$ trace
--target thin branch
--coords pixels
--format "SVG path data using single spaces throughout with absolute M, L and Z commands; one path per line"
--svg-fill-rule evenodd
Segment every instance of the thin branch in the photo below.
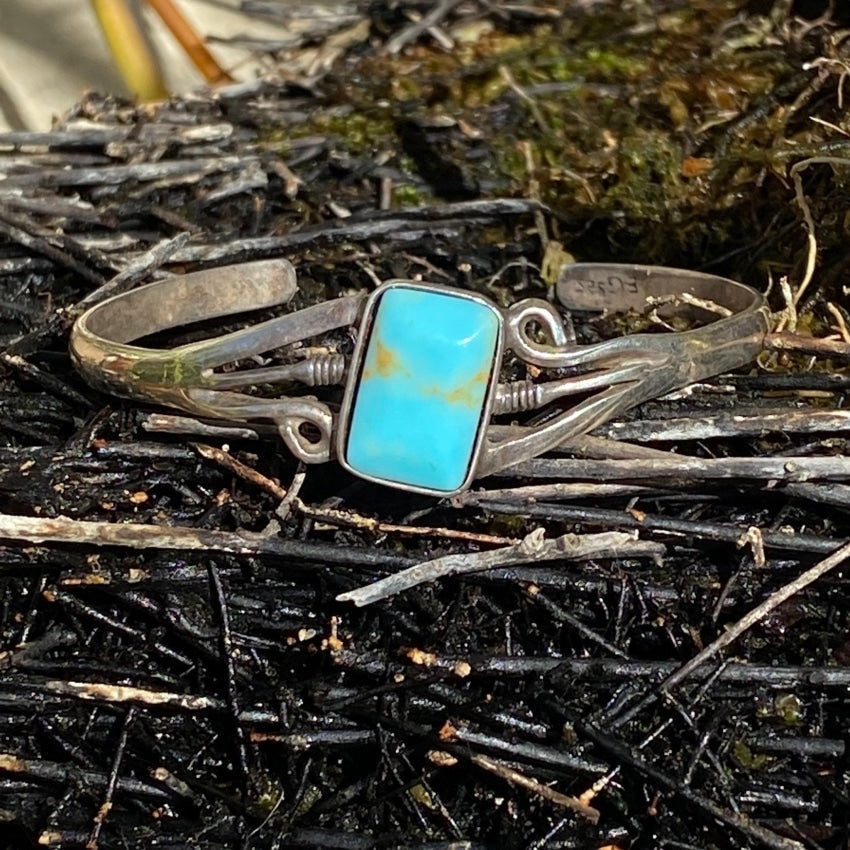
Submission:
M 770 350 L 803 353 L 821 357 L 839 359 L 843 361 L 850 360 L 850 345 L 842 340 L 818 338 L 787 332 L 775 332 L 767 335 L 764 342 L 764 347 Z
M 584 803 L 576 797 L 565 795 L 534 779 L 526 776 L 502 763 L 481 755 L 471 755 L 470 761 L 485 770 L 513 784 L 518 785 L 547 800 L 581 815 L 588 821 L 594 825 L 598 823 L 600 816 L 600 811 Z
M 578 560 L 590 558 L 621 557 L 637 557 L 660 558 L 664 551 L 664 545 L 639 541 L 634 534 L 611 532 L 587 535 L 566 534 L 551 540 L 544 539 L 545 530 L 538 528 L 522 540 L 510 546 L 485 552 L 452 554 L 419 564 L 368 585 L 337 595 L 337 601 L 349 601 L 360 607 L 384 599 L 421 584 L 450 576 L 469 574 L 507 565 L 552 560 Z
M 727 810 L 693 789 L 684 785 L 675 777 L 668 774 L 648 761 L 633 748 L 617 738 L 585 722 L 578 722 L 574 725 L 578 732 L 592 741 L 615 760 L 633 770 L 656 786 L 670 793 L 679 795 L 707 816 L 724 824 L 732 831 L 745 839 L 772 850 L 804 850 L 804 845 L 794 840 L 783 837 L 739 813 Z
M 669 453 L 664 461 L 654 458 L 650 460 L 597 460 L 542 457 L 520 462 L 506 469 L 500 476 L 557 479 L 578 479 L 588 481 L 623 481 L 677 479 L 689 480 L 748 479 L 803 482 L 811 480 L 850 480 L 850 459 L 837 457 L 782 456 L 761 458 L 696 458 Z
M 455 7 L 459 5 L 462 0 L 442 0 L 417 21 L 415 21 L 388 40 L 384 49 L 391 55 L 397 54 L 408 44 L 416 40 L 425 32 L 435 27 L 448 16 Z
M 640 442 L 679 442 L 685 440 L 693 441 L 723 437 L 758 436 L 768 432 L 791 434 L 805 434 L 845 432 L 850 431 L 850 411 L 843 409 L 808 408 L 801 409 L 768 410 L 751 413 L 724 410 L 710 413 L 695 412 L 693 416 L 657 418 L 607 423 L 594 432 L 618 440 L 630 440 Z
M 102 802 L 94 817 L 92 829 L 85 850 L 97 850 L 99 837 L 104 823 L 113 805 L 113 799 L 119 777 L 120 766 L 124 756 L 129 732 L 135 716 L 136 707 L 131 707 L 123 717 L 120 733 L 113 757 Z
M 113 278 L 80 300 L 69 313 L 70 316 L 75 316 L 107 298 L 127 291 L 144 278 L 167 262 L 173 253 L 183 247 L 188 241 L 190 233 L 183 232 L 172 238 L 163 239 L 147 251 L 136 257 Z
M 268 555 L 289 558 L 299 562 L 328 563 L 368 566 L 400 567 L 410 565 L 413 559 L 371 549 L 338 546 L 334 544 L 290 540 L 244 531 L 229 532 L 178 526 L 159 526 L 136 523 L 119 523 L 80 521 L 61 517 L 46 519 L 0 514 L 0 538 L 18 543 L 56 543 L 74 545 L 108 546 L 146 551 L 151 549 L 221 552 L 234 555 Z
M 731 626 L 727 627 L 721 635 L 661 683 L 660 689 L 665 692 L 670 690 L 683 681 L 693 672 L 719 655 L 721 651 L 732 644 L 745 632 L 763 620 L 767 615 L 793 596 L 823 577 L 850 557 L 850 541 L 775 592 Z
M 482 499 L 477 505 L 495 513 L 535 517 L 549 521 L 578 522 L 597 527 L 659 531 L 682 536 L 727 542 L 735 545 L 747 531 L 748 527 L 729 523 L 685 519 L 638 511 L 627 511 L 575 506 L 548 502 L 519 504 L 514 502 Z M 785 531 L 763 531 L 763 542 L 767 549 L 827 554 L 846 541 L 805 532 Z

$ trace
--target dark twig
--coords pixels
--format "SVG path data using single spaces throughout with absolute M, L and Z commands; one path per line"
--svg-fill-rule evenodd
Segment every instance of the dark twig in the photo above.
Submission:
M 48 258 L 58 265 L 74 272 L 85 280 L 100 285 L 104 276 L 89 264 L 82 261 L 63 248 L 58 248 L 42 235 L 30 232 L 22 224 L 19 217 L 13 217 L 0 214 L 0 233 L 12 241 L 26 248 L 34 253 Z
M 831 554 L 776 591 L 732 625 L 725 628 L 721 635 L 667 678 L 660 686 L 662 692 L 670 691 L 685 680 L 696 670 L 711 661 L 741 636 L 745 632 L 764 619 L 766 615 L 814 582 L 822 578 L 850 557 L 850 543 L 846 543 Z
M 795 756 L 801 758 L 812 758 L 821 759 L 834 758 L 838 759 L 843 758 L 847 749 L 846 741 L 838 739 L 794 737 L 780 737 L 772 735 L 764 734 L 748 738 L 747 743 L 752 749 L 762 752 L 784 756 Z
M 231 242 L 188 245 L 174 253 L 172 262 L 222 262 L 276 256 L 295 249 L 312 248 L 319 244 L 329 246 L 355 241 L 359 242 L 381 239 L 391 243 L 397 238 L 409 243 L 415 234 L 454 232 L 479 222 L 491 221 L 502 217 L 526 215 L 545 208 L 538 202 L 526 199 L 496 198 L 374 213 L 364 219 L 351 218 L 310 226 L 279 236 L 254 237 Z
M 120 767 L 125 751 L 129 732 L 135 717 L 136 711 L 134 707 L 130 707 L 125 714 L 121 723 L 121 732 L 115 750 L 102 802 L 95 816 L 91 832 L 86 846 L 87 850 L 97 850 L 99 837 L 104 823 L 113 804 L 113 798 L 118 780 Z
M 518 463 L 501 473 L 499 477 L 574 479 L 589 481 L 624 481 L 678 479 L 686 480 L 749 479 L 803 482 L 811 480 L 850 480 L 850 459 L 838 457 L 798 457 L 794 456 L 753 458 L 740 457 L 724 458 L 695 458 L 669 453 L 664 461 L 656 458 L 627 460 L 597 460 L 542 457 Z
M 232 738 L 243 799 L 247 799 L 250 779 L 247 750 L 244 731 L 238 720 L 240 713 L 233 656 L 233 641 L 231 632 L 230 619 L 224 588 L 216 565 L 210 561 L 208 568 L 213 601 L 217 607 L 219 631 L 219 655 L 223 669 L 223 677 L 225 684 L 225 699 L 231 724 Z
M 478 505 L 493 512 L 583 523 L 592 526 L 612 528 L 641 529 L 737 544 L 746 533 L 748 528 L 725 523 L 679 519 L 641 512 L 637 513 L 589 507 L 583 508 L 552 503 L 518 504 L 508 502 L 481 500 Z M 808 533 L 765 531 L 761 535 L 765 547 L 780 550 L 827 554 L 845 541 L 826 538 Z
M 850 507 L 850 485 L 830 483 L 813 484 L 805 483 L 791 483 L 785 485 L 783 489 L 786 494 L 818 503 L 837 506 L 845 508 Z
M 724 437 L 755 436 L 770 433 L 804 434 L 845 432 L 850 430 L 850 412 L 840 409 L 827 410 L 808 407 L 804 409 L 769 410 L 752 413 L 722 411 L 709 413 L 696 413 L 692 416 L 648 419 L 609 423 L 596 429 L 596 434 L 618 440 L 632 440 L 638 442 L 675 442 L 685 440 L 700 440 Z
M 68 788 L 74 778 L 78 777 L 88 785 L 94 787 L 107 787 L 110 781 L 108 776 L 102 772 L 83 769 L 51 761 L 27 759 L 11 753 L 0 753 L 0 772 L 19 779 L 32 782 L 45 782 L 57 785 L 62 789 Z M 122 794 L 140 797 L 159 802 L 170 802 L 171 794 L 154 785 L 128 777 L 117 777 L 114 783 L 114 791 Z
M 178 250 L 186 244 L 189 238 L 189 233 L 181 233 L 174 237 L 163 240 L 145 253 L 134 259 L 113 278 L 80 300 L 70 312 L 73 317 L 92 306 L 110 297 L 126 291 L 160 267 Z
M 470 655 L 461 656 L 431 656 L 428 660 L 429 669 L 450 673 L 457 670 L 460 663 L 468 665 L 470 676 L 493 676 L 497 677 L 559 675 L 571 680 L 580 679 L 595 682 L 619 682 L 654 680 L 660 682 L 674 673 L 681 666 L 676 662 L 629 661 L 617 659 L 522 657 L 492 655 Z M 844 688 L 850 686 L 850 667 L 803 667 L 771 666 L 729 663 L 717 675 L 717 681 L 725 684 L 744 685 L 751 683 L 778 690 L 807 686 L 819 688 Z M 370 675 L 384 676 L 388 668 L 385 657 L 363 655 L 347 650 L 340 650 L 333 655 L 336 665 Z M 691 680 L 701 682 L 716 674 L 706 667 L 694 671 Z
M 333 747 L 374 746 L 377 734 L 371 729 L 319 729 L 302 733 L 283 734 L 276 732 L 253 731 L 250 735 L 250 741 L 256 743 L 279 743 L 294 751 L 304 751 L 316 747 Z
M 24 358 L 18 355 L 8 354 L 0 354 L 0 361 L 41 386 L 50 394 L 84 410 L 89 407 L 88 399 L 68 384 L 51 374 L 35 366 Z
M 660 788 L 681 796 L 697 809 L 713 820 L 719 821 L 742 838 L 772 850 L 804 850 L 804 845 L 799 842 L 785 838 L 761 826 L 745 816 L 722 808 L 709 799 L 652 764 L 623 742 L 588 723 L 580 721 L 574 724 L 578 733 L 592 741 L 615 760 L 633 770 Z
M 591 643 L 596 645 L 610 656 L 626 660 L 629 658 L 628 654 L 604 638 L 586 625 L 579 619 L 549 598 L 537 588 L 529 588 L 526 592 L 527 596 L 539 606 L 553 621 L 564 623 Z
M 568 776 L 576 772 L 601 774 L 610 768 L 605 762 L 582 754 L 580 749 L 576 750 L 562 745 L 549 745 L 518 740 L 513 736 L 506 737 L 478 732 L 466 727 L 452 727 L 447 738 L 460 743 L 474 751 L 485 750 L 516 762 L 520 761 L 530 765 L 542 765 Z

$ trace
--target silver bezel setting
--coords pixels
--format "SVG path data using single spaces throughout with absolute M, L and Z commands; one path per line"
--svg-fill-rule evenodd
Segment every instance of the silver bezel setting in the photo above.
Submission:
M 440 497 L 449 497 L 467 489 L 476 476 L 476 471 L 492 413 L 494 398 L 504 354 L 505 318 L 503 311 L 489 299 L 476 293 L 472 293 L 441 285 L 400 279 L 394 279 L 381 284 L 366 300 L 358 326 L 358 334 L 350 364 L 337 425 L 336 446 L 337 459 L 342 467 L 359 478 L 405 491 Z M 350 424 L 366 351 L 380 300 L 388 290 L 401 288 L 440 294 L 475 302 L 489 309 L 498 319 L 498 330 L 491 371 L 466 474 L 460 486 L 451 491 L 437 490 L 364 474 L 351 466 L 346 459 L 347 444 Z
M 406 280 L 391 280 L 370 295 L 355 293 L 292 311 L 222 335 L 167 348 L 147 348 L 133 342 L 164 330 L 287 303 L 298 289 L 295 268 L 281 258 L 201 270 L 151 283 L 92 304 L 74 323 L 69 346 L 75 365 L 92 386 L 113 394 L 175 408 L 194 416 L 240 423 L 271 422 L 292 454 L 307 465 L 331 461 L 338 445 L 343 465 L 354 475 L 399 489 L 445 498 L 463 490 L 472 482 L 548 452 L 647 400 L 748 363 L 759 353 L 771 321 L 766 298 L 749 286 L 717 276 L 672 268 L 617 264 L 575 264 L 562 266 L 554 294 L 558 304 L 570 311 L 641 310 L 658 305 L 690 322 L 689 330 L 672 333 L 642 333 L 578 345 L 555 302 L 529 297 L 502 309 L 486 297 L 445 286 Z M 351 415 L 377 301 L 392 287 L 438 292 L 479 303 L 495 313 L 498 320 L 497 348 L 465 480 L 454 491 L 434 490 L 361 474 L 345 462 Z M 232 365 L 344 328 L 358 333 L 353 361 L 340 351 L 319 351 L 252 368 L 227 369 Z M 287 393 L 261 396 L 251 391 L 258 384 L 294 384 L 309 387 L 345 386 L 341 423 L 336 405 L 319 394 Z M 531 368 L 524 379 L 499 383 L 505 350 Z M 513 414 L 548 409 L 552 416 L 514 419 Z M 503 424 L 492 422 L 498 415 L 513 418 Z

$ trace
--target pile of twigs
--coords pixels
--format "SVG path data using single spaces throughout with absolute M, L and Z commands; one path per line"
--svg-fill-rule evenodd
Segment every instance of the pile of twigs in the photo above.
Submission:
M 147 109 L 91 95 L 50 132 L 0 135 L 0 661 L 0 813 L 15 846 L 300 847 L 840 847 L 848 842 L 847 693 L 850 677 L 848 586 L 842 566 L 850 533 L 845 394 L 850 343 L 839 334 L 817 338 L 788 327 L 770 337 L 760 367 L 659 400 L 548 456 L 523 464 L 449 502 L 396 493 L 349 477 L 334 465 L 302 469 L 265 430 L 193 421 L 98 394 L 73 374 L 66 350 L 69 325 L 87 304 L 167 272 L 282 255 L 296 262 L 302 283 L 299 306 L 389 277 L 420 275 L 508 298 L 546 289 L 538 270 L 556 227 L 567 249 L 580 253 L 580 234 L 596 225 L 599 209 L 554 211 L 530 184 L 510 197 L 473 185 L 464 201 L 431 195 L 412 207 L 397 201 L 400 188 L 428 194 L 429 176 L 402 154 L 406 119 L 378 147 L 353 150 L 339 126 L 338 86 L 376 53 L 445 50 L 474 19 L 512 35 L 560 19 L 557 8 L 442 2 L 400 12 L 394 4 L 371 4 L 370 35 L 311 79 L 265 79 Z M 481 121 L 524 107 L 514 85 Z

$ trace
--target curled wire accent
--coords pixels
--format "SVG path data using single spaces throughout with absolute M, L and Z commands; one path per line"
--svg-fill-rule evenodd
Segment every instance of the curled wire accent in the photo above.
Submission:
M 306 463 L 320 463 L 328 461 L 332 454 L 332 444 L 333 414 L 326 406 L 319 402 L 313 401 L 311 405 L 312 409 L 307 409 L 288 415 L 277 421 L 278 432 L 290 451 L 298 458 Z M 311 435 L 310 430 L 316 432 Z
M 343 381 L 347 365 L 345 356 L 338 354 L 318 355 L 304 362 L 310 366 L 304 377 L 304 382 L 309 386 L 327 386 L 339 384 Z
M 542 387 L 529 380 L 513 382 L 508 384 L 499 384 L 495 391 L 493 402 L 493 413 L 498 415 L 538 409 L 543 403 Z

